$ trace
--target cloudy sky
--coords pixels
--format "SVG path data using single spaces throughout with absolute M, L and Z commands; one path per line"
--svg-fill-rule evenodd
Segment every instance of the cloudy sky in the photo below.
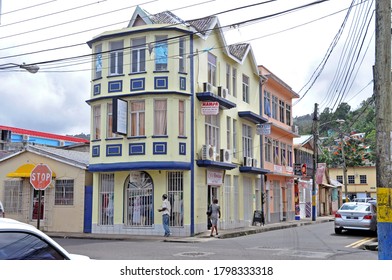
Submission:
M 331 0 L 327 1 L 305 0 L 284 0 L 268 1 L 244 0 L 240 1 L 228 0 L 102 0 L 2 0 L 0 32 L 0 93 L 1 99 L 0 124 L 10 126 L 60 134 L 90 134 L 90 109 L 86 102 L 90 95 L 90 50 L 86 42 L 102 32 L 126 27 L 137 4 L 152 14 L 167 10 L 186 20 L 217 14 L 222 26 L 226 26 L 224 34 L 228 44 L 246 42 L 251 43 L 257 64 L 265 66 L 301 96 L 294 104 L 294 115 L 299 116 L 312 113 L 314 104 L 318 103 L 321 111 L 327 107 L 334 110 L 340 102 L 348 102 L 353 109 L 372 94 L 372 66 L 374 62 L 374 0 Z M 2 69 L 6 63 L 26 64 L 38 64 L 41 70 L 35 74 L 13 69 Z M 239 8 L 248 5 L 253 5 L 248 8 Z

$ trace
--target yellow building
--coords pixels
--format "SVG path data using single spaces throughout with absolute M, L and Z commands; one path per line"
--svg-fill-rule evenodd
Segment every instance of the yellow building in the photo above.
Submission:
M 89 152 L 84 152 L 36 145 L 36 146 L 27 145 L 24 149 L 14 152 L 0 160 L 0 199 L 3 203 L 6 213 L 6 217 L 14 219 L 37 226 L 42 230 L 54 232 L 91 232 L 91 204 L 92 176 L 87 170 L 89 156 Z M 30 182 L 30 176 L 33 169 L 40 164 L 45 164 L 52 172 L 52 179 L 49 185 L 43 190 L 36 190 Z
M 93 174 L 93 211 L 92 224 L 93 232 L 154 235 L 163 235 L 161 216 L 157 210 L 160 206 L 162 194 L 167 193 L 172 206 L 170 223 L 172 234 L 178 236 L 191 236 L 207 229 L 206 208 L 213 198 L 218 198 L 222 213 L 219 228 L 234 228 L 251 225 L 254 210 L 261 208 L 261 175 L 267 172 L 261 165 L 261 142 L 255 126 L 267 121 L 260 113 L 261 79 L 251 48 L 248 44 L 227 45 L 216 16 L 185 22 L 170 12 L 151 15 L 137 6 L 127 28 L 102 33 L 88 42 L 94 55 L 91 88 L 91 98 L 87 101 L 91 108 L 91 155 L 89 169 Z
M 376 198 L 377 194 L 376 181 L 376 166 L 358 166 L 356 167 L 347 167 L 347 195 L 350 199 L 357 198 L 371 197 Z M 344 201 L 345 195 L 344 176 L 342 168 L 329 168 L 329 172 L 330 178 L 338 181 L 343 184 L 342 189 L 343 199 Z

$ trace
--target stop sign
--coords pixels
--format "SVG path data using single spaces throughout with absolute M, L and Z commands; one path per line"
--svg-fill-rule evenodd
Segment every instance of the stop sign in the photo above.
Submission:
M 38 190 L 44 190 L 48 187 L 52 180 L 52 172 L 50 168 L 45 164 L 40 164 L 35 166 L 31 172 L 30 177 L 30 182 L 35 189 Z

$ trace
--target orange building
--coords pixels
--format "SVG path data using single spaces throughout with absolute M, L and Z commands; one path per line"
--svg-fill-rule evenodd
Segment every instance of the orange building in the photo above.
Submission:
M 293 138 L 298 137 L 298 128 L 293 125 L 292 108 L 292 100 L 300 96 L 295 92 L 285 83 L 264 66 L 259 66 L 259 73 L 266 78 L 262 87 L 262 108 L 263 117 L 267 118 L 271 128 L 269 135 L 262 135 L 264 150 L 263 167 L 271 172 L 264 176 L 265 205 L 264 206 L 266 223 L 272 223 L 282 221 L 295 219 L 294 204 L 294 151 Z

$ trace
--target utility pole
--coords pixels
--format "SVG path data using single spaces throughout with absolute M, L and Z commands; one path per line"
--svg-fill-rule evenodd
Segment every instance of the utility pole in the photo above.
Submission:
M 316 102 L 314 107 L 313 124 L 313 143 L 314 148 L 313 155 L 313 164 L 312 185 L 312 221 L 316 221 L 316 214 L 317 216 L 316 207 L 316 179 L 317 167 L 318 147 L 318 105 Z
M 378 218 L 377 216 L 378 226 L 378 258 L 382 260 L 392 260 L 392 162 L 392 148 L 391 150 L 392 132 L 391 69 L 391 0 L 376 0 L 376 15 L 375 58 L 375 65 L 373 70 L 374 92 L 376 107 L 376 137 L 377 141 L 376 146 L 376 165 Z
M 347 169 L 345 156 L 344 147 L 345 147 L 344 142 L 342 127 L 342 123 L 346 122 L 343 120 L 337 119 L 339 120 L 336 120 L 339 124 L 341 147 L 342 153 L 342 157 L 343 175 L 344 192 L 345 196 L 345 202 L 347 202 L 349 201 L 348 196 L 348 191 L 347 186 L 348 182 L 347 175 Z

